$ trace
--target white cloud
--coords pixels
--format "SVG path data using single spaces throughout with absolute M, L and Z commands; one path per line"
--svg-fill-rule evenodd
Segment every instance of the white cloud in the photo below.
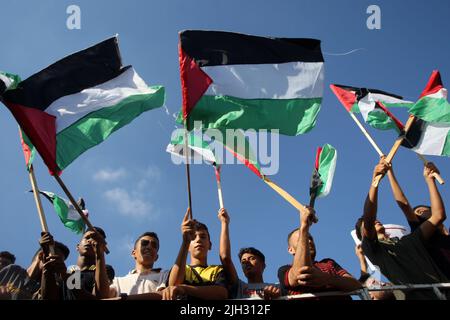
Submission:
M 153 206 L 147 201 L 138 193 L 130 193 L 126 190 L 121 188 L 115 188 L 105 192 L 104 195 L 111 203 L 117 207 L 118 212 L 123 215 L 138 218 L 148 216 L 152 213 Z
M 93 178 L 95 181 L 104 182 L 113 182 L 127 176 L 127 173 L 125 169 L 121 168 L 117 170 L 107 169 L 102 169 L 94 174 Z

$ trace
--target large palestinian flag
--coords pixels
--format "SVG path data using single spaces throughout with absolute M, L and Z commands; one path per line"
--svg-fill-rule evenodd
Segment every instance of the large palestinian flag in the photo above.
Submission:
M 143 112 L 162 106 L 164 102 L 164 88 L 160 86 L 148 87 L 131 66 L 122 67 L 117 37 L 113 37 L 91 47 L 68 56 L 17 84 L 15 88 L 4 83 L 2 76 L 0 86 L 6 88 L 2 95 L 2 101 L 10 110 L 53 174 L 58 173 L 84 152 L 105 140 L 115 131 L 129 123 Z
M 194 120 L 202 121 L 203 128 L 264 129 L 278 129 L 281 134 L 292 136 L 308 132 L 314 127 L 322 103 L 324 76 L 324 63 L 319 40 L 291 38 L 268 38 L 227 32 L 188 30 L 180 33 L 180 43 L 179 54 L 183 102 L 182 113 L 189 129 L 193 128 Z
M 348 112 L 357 113 L 361 113 L 366 123 L 377 129 L 385 130 L 390 129 L 398 129 L 402 126 L 394 120 L 395 118 L 389 116 L 388 108 L 395 107 L 404 107 L 408 108 L 412 106 L 413 102 L 405 100 L 400 96 L 376 89 L 360 88 L 335 84 L 330 85 L 331 89 Z
M 448 90 L 443 87 L 439 71 L 434 71 L 431 76 L 427 85 L 416 104 L 408 111 L 418 118 L 409 130 L 403 145 L 410 148 L 419 154 L 443 156 L 450 156 L 450 105 L 447 99 Z

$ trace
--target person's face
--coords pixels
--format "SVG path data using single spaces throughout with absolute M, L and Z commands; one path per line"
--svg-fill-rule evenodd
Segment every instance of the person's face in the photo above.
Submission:
M 384 235 L 385 233 L 385 229 L 383 225 L 380 221 L 376 220 L 375 219 L 375 224 L 374 224 L 376 232 L 378 233 L 376 234 L 380 234 Z
M 300 233 L 298 229 L 297 231 L 296 231 L 292 234 L 290 239 L 289 242 L 288 252 L 294 255 L 296 251 Z M 310 252 L 311 257 L 314 259 L 316 255 L 316 249 L 315 245 L 314 240 L 310 234 L 308 237 L 308 244 Z
M 248 278 L 252 276 L 253 275 L 260 275 L 262 276 L 265 266 L 264 262 L 262 261 L 260 257 L 251 253 L 244 253 L 241 258 L 241 264 L 244 275 Z
M 80 256 L 95 257 L 95 253 L 93 243 L 93 238 L 94 232 L 87 231 L 83 236 L 83 237 L 80 242 L 77 246 L 77 252 L 78 250 Z
M 209 233 L 205 230 L 200 229 L 195 232 L 195 236 L 193 240 L 191 240 L 189 250 L 192 256 L 196 258 L 203 258 L 207 256 L 207 252 L 211 249 L 211 243 L 208 234 Z
M 145 236 L 140 238 L 132 252 L 132 255 L 138 264 L 145 265 L 153 265 L 154 262 L 157 261 L 158 257 L 159 243 L 157 239 L 153 237 L 149 236 Z
M 422 206 L 415 209 L 414 212 L 417 216 L 422 218 L 424 220 L 428 220 L 431 216 L 431 211 L 429 207 Z

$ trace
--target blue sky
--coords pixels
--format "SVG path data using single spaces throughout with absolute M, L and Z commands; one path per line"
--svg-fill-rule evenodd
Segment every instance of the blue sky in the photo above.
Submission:
M 333 188 L 329 196 L 315 201 L 320 222 L 311 229 L 316 241 L 318 258 L 331 257 L 355 276 L 359 276 L 359 268 L 350 232 L 360 214 L 378 156 L 328 88 L 333 83 L 372 87 L 399 94 L 411 100 L 417 100 L 433 69 L 440 69 L 444 84 L 450 83 L 449 43 L 446 36 L 450 27 L 448 16 L 450 4 L 444 1 L 236 1 L 55 1 L 2 1 L 0 16 L 2 27 L 0 69 L 21 75 L 23 79 L 70 53 L 85 48 L 117 33 L 124 63 L 132 64 L 148 85 L 164 85 L 166 89 L 166 104 L 169 114 L 162 108 L 148 112 L 95 148 L 88 151 L 67 168 L 62 177 L 75 196 L 84 196 L 93 223 L 106 229 L 110 252 L 106 262 L 113 265 L 118 275 L 123 275 L 134 266 L 129 249 L 137 235 L 149 230 L 159 233 L 161 245 L 157 266 L 169 269 L 175 260 L 181 239 L 180 224 L 187 206 L 185 167 L 173 165 L 165 149 L 174 126 L 173 114 L 179 110 L 181 102 L 177 44 L 179 31 L 185 29 L 221 30 L 280 37 L 307 37 L 321 39 L 325 60 L 325 91 L 317 125 L 310 133 L 294 137 L 280 136 L 280 169 L 273 179 L 303 203 L 309 200 L 309 182 L 317 146 L 329 143 L 338 150 L 338 162 Z M 267 262 L 265 281 L 275 282 L 278 267 L 292 261 L 287 251 L 286 236 L 299 222 L 299 214 L 243 165 L 227 165 L 222 170 L 222 184 L 225 205 L 231 217 L 231 235 L 233 256 L 236 264 L 239 247 L 255 246 L 265 253 Z M 9 250 L 16 255 L 18 265 L 27 266 L 38 245 L 40 227 L 30 187 L 18 138 L 16 122 L 6 108 L 0 107 L 0 155 L 2 177 L 0 181 L 0 250 Z M 218 202 L 213 170 L 204 164 L 191 169 L 194 216 L 209 226 L 213 244 L 208 263 L 219 263 L 218 252 L 219 222 L 217 218 Z M 412 204 L 429 203 L 428 193 L 422 177 L 422 164 L 412 152 L 402 148 L 395 157 L 394 164 L 398 178 Z M 68 245 L 72 251 L 67 264 L 76 263 L 75 247 L 80 237 L 64 228 L 47 202 L 43 200 L 50 230 L 56 239 Z M 385 223 L 407 224 L 392 197 L 387 181 L 382 182 L 379 198 L 379 218 Z M 61 190 L 39 158 L 35 166 L 39 188 L 62 194 Z M 367 7 L 375 3 L 381 7 L 381 30 L 370 30 L 366 27 Z M 68 30 L 66 9 L 71 3 L 81 7 L 81 30 Z M 395 133 L 369 130 L 386 154 L 395 140 Z M 450 169 L 447 158 L 430 157 L 440 169 L 443 177 L 450 183 Z M 444 201 L 450 198 L 449 187 L 445 185 L 440 188 Z M 406 120 L 406 111 L 395 111 L 399 118 Z M 330 55 L 348 52 L 358 48 L 364 48 L 349 55 Z

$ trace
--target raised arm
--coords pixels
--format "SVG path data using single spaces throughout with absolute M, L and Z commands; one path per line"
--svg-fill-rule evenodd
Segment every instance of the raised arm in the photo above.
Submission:
M 419 222 L 419 221 L 412 208 L 408 200 L 402 190 L 396 178 L 392 166 L 389 171 L 387 173 L 393 194 L 396 201 L 398 205 L 403 212 L 406 218 L 409 222 Z
M 288 274 L 289 284 L 294 287 L 298 285 L 297 279 L 300 271 L 302 267 L 308 266 L 312 266 L 312 260 L 309 247 L 309 229 L 312 222 L 313 217 L 315 216 L 315 212 L 314 208 L 308 206 L 304 207 L 300 210 L 300 220 L 301 224 L 299 230 L 299 235 L 294 257 L 292 266 Z
M 189 217 L 190 208 L 188 208 L 185 215 L 181 226 L 182 238 L 182 243 L 177 257 L 174 265 L 171 270 L 169 280 L 169 286 L 175 286 L 183 283 L 185 278 L 185 271 L 187 258 L 190 242 L 192 238 L 194 232 L 194 228 L 195 220 L 190 220 Z
M 363 224 L 362 233 L 362 237 L 366 237 L 372 240 L 377 238 L 375 227 L 375 222 L 377 214 L 378 188 L 378 185 L 376 187 L 371 183 L 370 189 L 364 204 Z M 389 168 L 389 164 L 385 161 L 383 156 L 375 167 L 373 173 L 372 181 L 378 175 L 384 176 L 386 172 Z
M 229 228 L 230 218 L 225 208 L 221 208 L 218 213 L 218 217 L 221 222 L 220 247 L 219 251 L 220 257 L 221 262 L 227 279 L 233 285 L 237 283 L 238 277 L 236 269 L 232 260 L 231 253 L 231 246 L 229 232 Z
M 424 168 L 424 178 L 429 190 L 431 207 L 431 217 L 420 226 L 422 233 L 423 237 L 427 240 L 433 235 L 436 230 L 438 226 L 444 222 L 446 218 L 446 214 L 444 205 L 440 194 L 437 188 L 433 174 L 434 172 L 439 173 L 439 171 L 433 163 L 429 162 Z
M 102 235 L 98 232 L 93 232 L 92 239 L 96 257 L 95 264 L 96 262 L 95 275 L 95 285 L 93 290 L 93 294 L 100 299 L 108 298 L 110 294 L 109 285 L 109 281 L 107 273 L 106 268 L 105 256 L 106 242 Z

